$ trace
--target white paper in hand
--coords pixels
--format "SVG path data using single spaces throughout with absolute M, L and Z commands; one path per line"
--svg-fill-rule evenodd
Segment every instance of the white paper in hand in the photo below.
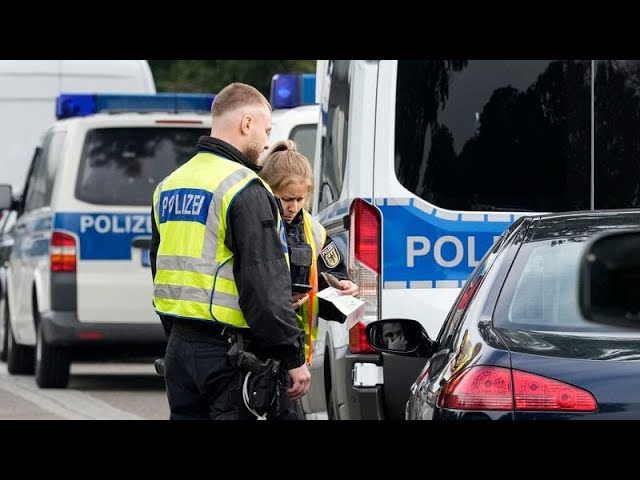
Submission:
M 323 310 L 330 312 L 328 315 L 322 315 L 327 320 L 334 320 L 346 324 L 347 329 L 351 328 L 363 318 L 365 306 L 364 301 L 349 295 L 342 295 L 339 290 L 333 287 L 328 287 L 316 294 L 322 303 L 322 301 L 326 302 Z

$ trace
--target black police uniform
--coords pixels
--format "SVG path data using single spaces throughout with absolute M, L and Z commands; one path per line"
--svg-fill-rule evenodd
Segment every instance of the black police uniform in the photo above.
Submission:
M 311 249 L 306 240 L 304 225 L 303 213 L 302 209 L 290 223 L 286 223 L 287 243 L 289 249 L 291 278 L 292 284 L 309 284 L 309 269 L 311 262 Z M 329 286 L 319 272 L 329 272 L 339 280 L 348 280 L 347 269 L 343 258 L 333 240 L 327 235 L 322 249 L 318 254 L 317 262 L 318 286 L 319 291 Z M 296 401 L 284 418 L 291 420 L 301 420 L 305 419 L 301 401 Z M 299 252 L 309 252 L 308 256 Z
M 318 282 L 318 289 L 321 290 L 329 286 L 324 278 L 319 274 L 322 272 L 329 272 L 339 280 L 349 280 L 347 273 L 347 268 L 343 256 L 330 236 L 328 234 L 317 259 Z M 291 222 L 286 224 L 287 238 L 290 252 L 291 247 L 305 242 L 304 223 L 302 209 Z M 290 260 L 293 281 L 295 281 L 295 267 L 294 262 Z M 306 281 L 308 283 L 308 275 Z
M 253 352 L 263 359 L 272 358 L 280 361 L 287 380 L 287 371 L 304 365 L 304 332 L 298 327 L 290 300 L 291 294 L 290 272 L 283 260 L 282 245 L 274 230 L 279 204 L 260 182 L 254 181 L 238 193 L 230 207 L 225 244 L 234 254 L 234 275 L 239 294 L 239 305 L 250 328 L 242 329 L 245 350 Z M 168 341 L 165 359 L 165 380 L 172 419 L 256 419 L 244 406 L 241 393 L 243 373 L 230 361 L 227 354 L 237 329 L 211 321 L 202 321 L 161 315 L 161 320 L 168 336 Z M 225 142 L 215 138 L 204 136 L 199 139 L 197 147 L 199 152 L 209 152 L 241 164 L 255 171 L 260 169 L 237 149 Z M 152 273 L 155 279 L 157 254 L 161 236 L 152 217 L 152 237 L 150 253 Z M 288 399 L 285 394 L 283 400 L 285 404 Z

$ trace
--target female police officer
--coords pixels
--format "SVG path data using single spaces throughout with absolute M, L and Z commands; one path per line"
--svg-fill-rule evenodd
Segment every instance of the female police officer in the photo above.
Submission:
M 314 295 L 329 285 L 320 272 L 329 272 L 338 279 L 341 293 L 345 295 L 358 295 L 358 286 L 348 279 L 346 265 L 334 241 L 328 236 L 324 227 L 307 212 L 304 207 L 309 200 L 313 185 L 313 175 L 311 166 L 307 158 L 298 151 L 295 143 L 289 140 L 275 142 L 263 159 L 259 175 L 267 182 L 282 205 L 283 217 L 286 223 L 287 237 L 289 246 L 292 281 L 294 295 L 292 299 L 295 308 L 302 306 L 297 315 L 299 324 L 305 331 L 305 357 L 308 364 L 312 362 L 312 348 L 317 335 L 318 298 Z

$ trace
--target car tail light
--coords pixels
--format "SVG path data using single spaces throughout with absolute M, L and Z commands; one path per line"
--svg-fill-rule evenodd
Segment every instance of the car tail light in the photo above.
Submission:
M 354 326 L 349 332 L 351 351 L 355 353 L 364 352 L 375 352 L 366 340 L 364 332 L 365 325 L 371 321 L 377 320 L 380 306 L 381 228 L 381 217 L 380 212 L 376 207 L 361 199 L 354 199 L 350 209 L 349 248 L 349 270 L 350 276 L 359 287 L 359 296 L 365 303 L 365 310 L 363 316 L 363 324 Z
M 561 411 L 597 411 L 597 402 L 590 392 L 556 380 L 513 369 L 515 406 L 518 411 L 544 410 Z
M 76 242 L 74 237 L 68 234 L 57 231 L 53 231 L 50 242 L 50 254 L 51 272 L 76 272 Z
M 499 367 L 477 366 L 463 371 L 446 384 L 438 402 L 438 407 L 459 410 L 504 410 L 527 411 L 595 411 L 598 404 L 589 392 L 556 380 L 526 372 Z
M 349 349 L 354 353 L 375 353 L 376 351 L 368 342 L 366 338 L 366 325 L 362 322 L 357 322 L 349 331 Z
M 494 367 L 470 367 L 453 378 L 446 384 L 437 404 L 442 408 L 461 410 L 513 410 L 513 401 L 511 377 L 511 373 L 509 369 Z

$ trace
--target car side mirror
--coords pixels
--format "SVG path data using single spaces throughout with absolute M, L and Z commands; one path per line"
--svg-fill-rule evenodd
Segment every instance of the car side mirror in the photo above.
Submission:
M 604 234 L 595 238 L 587 245 L 580 264 L 579 287 L 579 303 L 582 314 L 589 321 L 621 327 L 640 329 L 640 230 L 635 231 L 622 231 Z
M 374 348 L 381 352 L 389 353 L 406 356 L 425 357 L 430 357 L 434 342 L 429 337 L 423 326 L 417 321 L 409 319 L 385 319 L 371 322 L 366 326 L 366 335 L 368 343 Z
M 11 185 L 7 184 L 0 184 L 0 210 L 7 210 L 12 209 L 13 206 L 12 189 Z

